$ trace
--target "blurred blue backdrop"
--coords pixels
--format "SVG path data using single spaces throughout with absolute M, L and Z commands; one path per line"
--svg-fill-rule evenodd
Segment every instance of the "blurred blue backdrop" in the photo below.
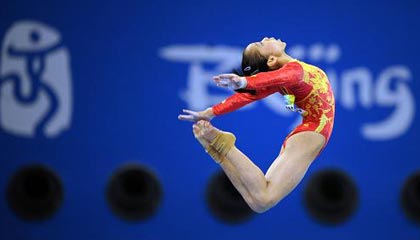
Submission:
M 420 169 L 418 140 L 419 124 L 418 117 L 420 64 L 418 60 L 420 36 L 420 3 L 416 1 L 332 1 L 190 1 L 54 1 L 2 0 L 0 4 L 0 35 L 1 47 L 0 70 L 0 191 L 0 239 L 257 239 L 420 239 L 420 229 L 405 218 L 399 203 L 401 187 L 409 175 Z M 283 201 L 270 211 L 239 225 L 227 225 L 214 218 L 206 206 L 204 194 L 209 178 L 219 169 L 196 142 L 191 132 L 191 124 L 177 121 L 177 116 L 183 108 L 201 110 L 227 97 L 231 92 L 215 87 L 211 81 L 211 75 L 230 71 L 239 65 L 242 49 L 249 43 L 266 36 L 274 36 L 288 43 L 287 50 L 292 56 L 324 68 L 333 84 L 337 100 L 337 112 L 334 131 L 328 147 L 314 163 L 308 174 L 329 167 L 342 169 L 353 178 L 359 189 L 359 208 L 349 221 L 335 227 L 324 226 L 309 217 L 303 205 L 302 192 L 308 177 Z M 236 112 L 213 120 L 216 127 L 236 133 L 238 146 L 265 171 L 277 155 L 284 138 L 299 117 L 284 110 L 278 95 Z M 26 223 L 16 217 L 8 207 L 4 195 L 9 178 L 19 167 L 33 163 L 42 163 L 52 168 L 62 179 L 64 190 L 63 205 L 52 219 L 38 223 Z M 127 223 L 114 216 L 108 208 L 104 193 L 106 184 L 113 172 L 122 165 L 134 162 L 145 165 L 156 173 L 163 187 L 164 198 L 156 215 L 151 219 L 137 223 Z M 13 92 L 12 83 L 18 77 L 22 85 L 21 99 Z

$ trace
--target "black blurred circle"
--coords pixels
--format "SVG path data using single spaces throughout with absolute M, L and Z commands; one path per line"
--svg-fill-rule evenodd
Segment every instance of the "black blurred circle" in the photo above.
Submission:
M 39 221 L 47 219 L 53 216 L 54 214 L 60 207 L 63 199 L 63 190 L 61 182 L 58 176 L 50 169 L 41 165 L 34 165 L 23 167 L 19 170 L 11 177 L 7 190 L 7 200 L 10 207 L 19 218 L 29 221 Z
M 307 185 L 306 186 L 304 194 L 304 202 L 309 214 L 317 220 L 322 223 L 334 225 L 345 222 L 355 211 L 358 205 L 358 191 L 357 187 L 351 178 L 345 172 L 335 169 L 327 169 L 318 172 L 311 176 Z
M 219 171 L 211 177 L 210 181 L 207 188 L 206 197 L 207 203 L 210 210 L 213 215 L 218 219 L 226 223 L 235 224 L 247 221 L 255 214 L 247 204 L 243 198 L 230 181 L 223 171 Z
M 162 191 L 160 183 L 158 179 L 150 170 L 143 166 L 135 165 L 128 165 L 116 171 L 111 177 L 106 190 L 106 194 L 108 202 L 113 212 L 122 219 L 130 221 L 134 221 L 143 220 L 149 218 L 155 214 L 158 208 L 162 198 Z
M 420 225 L 420 172 L 419 172 L 412 174 L 406 181 L 403 186 L 401 194 L 401 204 L 404 212 L 407 217 L 414 222 L 419 223 Z

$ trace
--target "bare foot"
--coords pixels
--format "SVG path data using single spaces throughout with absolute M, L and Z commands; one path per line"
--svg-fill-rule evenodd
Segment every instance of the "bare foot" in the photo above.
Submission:
M 205 139 L 201 129 L 200 128 L 197 124 L 193 124 L 193 133 L 198 142 L 202 145 L 204 149 L 208 149 L 210 145 L 210 142 Z
M 210 146 L 211 147 L 207 148 L 209 154 L 211 154 L 213 158 L 215 158 L 214 154 L 210 153 L 210 150 L 217 152 L 219 156 L 225 157 L 235 144 L 236 138 L 232 133 L 228 132 L 222 131 L 214 127 L 207 121 L 201 120 L 203 121 L 199 121 L 196 125 L 200 128 L 201 135 L 209 144 L 210 142 Z
M 197 126 L 200 128 L 202 135 L 208 142 L 212 142 L 216 137 L 217 135 L 221 133 L 221 131 L 213 126 L 212 126 L 210 122 L 204 120 L 200 120 L 202 121 L 197 122 Z
M 208 154 L 214 159 L 216 163 L 222 163 L 220 162 L 224 159 L 221 154 L 214 149 L 212 145 L 211 147 L 211 142 L 206 139 L 204 133 L 198 124 L 193 124 L 193 131 L 194 135 L 197 140 L 203 147 Z

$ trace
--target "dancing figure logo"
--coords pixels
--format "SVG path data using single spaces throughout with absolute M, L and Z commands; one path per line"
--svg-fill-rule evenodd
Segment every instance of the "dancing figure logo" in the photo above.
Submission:
M 366 139 L 373 141 L 382 141 L 395 139 L 403 135 L 412 125 L 415 114 L 415 101 L 408 82 L 413 78 L 410 69 L 404 65 L 394 65 L 385 67 L 376 77 L 368 67 L 361 66 L 339 71 L 329 66 L 341 58 L 341 48 L 335 44 L 326 45 L 317 43 L 309 46 L 297 45 L 288 48 L 288 53 L 297 59 L 316 64 L 320 63 L 327 66 L 323 68 L 328 76 L 335 94 L 337 104 L 340 103 L 343 108 L 350 111 L 355 111 L 357 106 L 370 111 L 371 107 L 392 108 L 392 112 L 382 120 L 363 124 L 360 128 L 361 135 Z M 219 102 L 229 96 L 231 92 L 224 94 L 211 94 L 209 86 L 214 86 L 212 76 L 222 73 L 230 72 L 240 65 L 242 49 L 237 47 L 221 46 L 189 45 L 172 45 L 161 49 L 159 55 L 164 59 L 176 62 L 185 62 L 190 64 L 187 79 L 187 88 L 181 91 L 180 96 L 187 104 L 189 109 L 200 110 Z M 290 116 L 291 112 L 285 108 L 282 97 L 277 93 L 261 100 L 269 109 L 280 115 Z M 301 121 L 298 115 L 291 128 Z M 207 69 L 209 64 L 215 67 L 211 70 Z
M 70 59 L 68 51 L 63 45 L 60 33 L 51 27 L 39 22 L 31 21 L 20 21 L 13 24 L 7 31 L 2 43 L 0 63 L 0 128 L 7 133 L 23 137 L 35 137 L 40 136 L 50 138 L 55 137 L 70 127 L 72 110 L 72 92 L 70 67 L 69 63 Z

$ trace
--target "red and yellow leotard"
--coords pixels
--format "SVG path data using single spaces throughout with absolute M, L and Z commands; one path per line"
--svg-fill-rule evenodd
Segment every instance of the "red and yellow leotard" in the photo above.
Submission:
M 285 141 L 291 136 L 299 132 L 308 131 L 313 131 L 322 134 L 326 139 L 324 147 L 326 145 L 331 135 L 333 129 L 335 109 L 335 101 L 332 89 L 325 73 L 318 67 L 296 60 L 292 60 L 279 69 L 268 72 L 262 72 L 247 78 L 247 85 L 245 89 L 250 92 L 236 93 L 212 108 L 215 115 L 219 115 L 231 112 L 245 105 L 268 96 L 277 92 L 283 95 L 294 95 L 296 106 L 306 111 L 303 115 L 302 123 L 293 130 L 287 137 Z

